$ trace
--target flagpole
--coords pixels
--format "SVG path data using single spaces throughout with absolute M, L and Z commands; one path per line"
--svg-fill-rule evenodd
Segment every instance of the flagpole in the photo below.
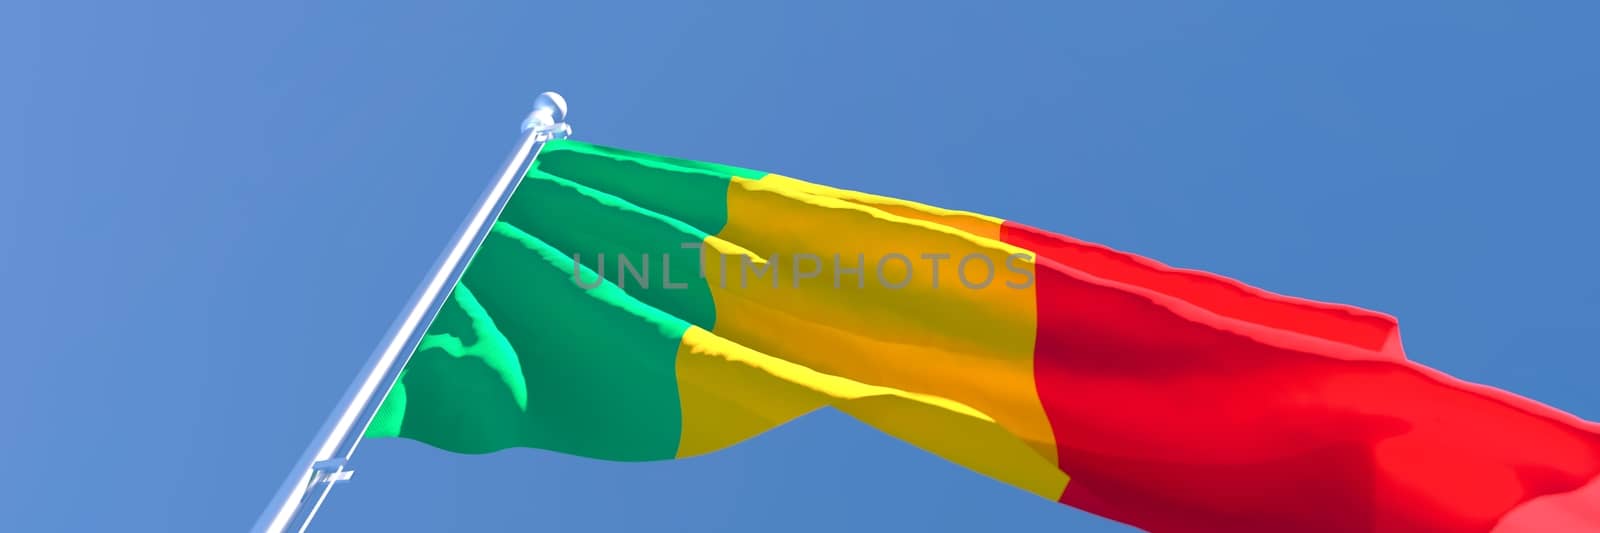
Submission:
M 345 468 L 381 403 L 398 378 L 404 366 L 469 261 L 546 141 L 568 137 L 572 129 L 565 123 L 566 103 L 558 93 L 544 92 L 536 98 L 534 108 L 522 123 L 522 137 L 513 152 L 449 245 L 384 338 L 255 525 L 254 533 L 303 533 L 335 483 L 349 480 L 354 471 Z

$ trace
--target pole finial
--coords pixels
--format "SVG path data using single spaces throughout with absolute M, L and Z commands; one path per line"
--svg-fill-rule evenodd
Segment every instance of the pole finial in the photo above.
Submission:
M 571 134 L 571 129 L 564 121 L 567 110 L 567 104 L 561 95 L 551 90 L 540 94 L 536 97 L 533 109 L 522 123 L 521 130 L 525 133 L 531 131 L 547 139 L 558 139 L 565 138 Z

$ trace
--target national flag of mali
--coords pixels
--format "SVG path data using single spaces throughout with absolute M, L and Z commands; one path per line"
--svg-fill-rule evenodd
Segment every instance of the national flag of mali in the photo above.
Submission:
M 750 169 L 638 153 L 570 141 L 551 141 L 542 151 L 434 321 L 366 435 L 415 439 L 460 454 L 526 447 L 617 461 L 665 460 L 723 449 L 819 408 L 832 407 L 918 447 L 1034 494 L 1151 531 L 1272 532 L 1358 531 L 1547 532 L 1600 530 L 1600 426 L 1507 392 L 1464 382 L 1405 359 L 1394 318 L 1373 311 L 1276 295 L 1217 275 L 1191 271 L 993 217 L 838 189 Z

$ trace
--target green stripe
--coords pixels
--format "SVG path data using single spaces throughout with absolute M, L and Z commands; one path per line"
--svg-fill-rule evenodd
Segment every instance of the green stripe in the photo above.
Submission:
M 473 259 L 366 433 L 370 437 L 406 437 L 459 453 L 484 453 L 511 447 L 529 447 L 610 460 L 655 460 L 675 457 L 682 430 L 674 361 L 681 337 L 690 324 L 713 330 L 717 316 L 710 289 L 698 273 L 699 252 L 682 244 L 702 242 L 727 224 L 727 191 L 733 176 L 759 178 L 766 173 L 744 168 L 649 155 L 571 141 L 548 142 Z M 619 272 L 617 256 L 625 257 L 647 277 L 643 283 Z M 588 290 L 574 281 L 574 253 L 582 260 L 578 275 Z
M 624 198 L 644 208 L 676 218 L 708 234 L 717 234 L 725 227 L 727 220 L 727 192 L 732 176 L 756 179 L 765 176 L 764 172 L 737 167 L 665 157 L 569 141 L 548 143 L 535 162 L 534 168 Z
M 652 460 L 674 458 L 682 428 L 675 371 L 676 351 L 688 323 L 644 304 L 608 282 L 586 291 L 574 283 L 571 259 L 557 249 L 505 222 L 499 222 L 481 247 L 447 305 L 429 329 L 425 341 L 413 357 L 367 433 L 369 437 L 403 436 L 459 453 L 484 453 L 511 447 L 531 447 L 608 460 Z M 582 270 L 584 283 L 595 280 L 595 272 Z
M 685 168 L 698 169 L 727 177 L 736 176 L 751 179 L 759 179 L 769 173 L 761 170 L 719 163 L 678 158 L 586 143 L 574 140 L 566 139 L 550 141 L 546 145 L 545 150 L 560 152 L 580 152 L 604 156 L 616 159 L 650 161 Z
M 707 237 L 704 232 L 681 221 L 644 208 L 614 195 L 535 169 L 522 182 L 500 219 L 524 230 L 563 252 L 570 268 L 572 255 L 576 254 L 583 265 L 603 274 L 605 279 L 621 286 L 632 296 L 708 330 L 714 328 L 716 315 L 710 288 L 699 274 L 700 258 L 697 248 L 684 248 L 684 244 L 699 244 Z M 621 263 L 625 259 L 633 268 L 624 272 Z

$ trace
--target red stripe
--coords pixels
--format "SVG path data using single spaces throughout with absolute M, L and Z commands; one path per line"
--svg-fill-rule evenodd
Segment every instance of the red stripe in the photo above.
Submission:
M 1002 225 L 1002 239 L 1006 242 L 1028 249 L 1092 276 L 1142 287 L 1182 300 L 1222 315 L 1271 327 L 1293 331 L 1374 351 L 1384 351 L 1394 357 L 1403 358 L 1399 343 L 1397 321 L 1391 316 L 1351 306 L 1313 301 L 1270 293 L 1225 277 L 1199 271 L 1173 268 L 1146 258 L 1008 221 Z
M 1510 509 L 1537 496 L 1575 490 L 1600 473 L 1600 432 L 1593 424 L 1505 392 L 1462 382 L 1398 357 L 1372 351 L 1377 313 L 1286 299 L 1202 273 L 1172 271 L 1151 262 L 1094 251 L 1084 244 L 1007 222 L 1001 239 L 1040 253 L 1037 263 L 1038 325 L 1035 359 L 1036 386 L 1054 432 L 1061 468 L 1072 477 L 1062 502 L 1151 531 L 1488 531 Z M 1296 319 L 1259 315 L 1270 307 Z M 1052 238 L 1063 246 L 1041 246 Z
M 1596 477 L 1586 486 L 1575 491 L 1536 498 L 1513 510 L 1504 517 L 1491 533 L 1539 533 L 1562 532 L 1585 532 L 1600 531 L 1600 477 Z

